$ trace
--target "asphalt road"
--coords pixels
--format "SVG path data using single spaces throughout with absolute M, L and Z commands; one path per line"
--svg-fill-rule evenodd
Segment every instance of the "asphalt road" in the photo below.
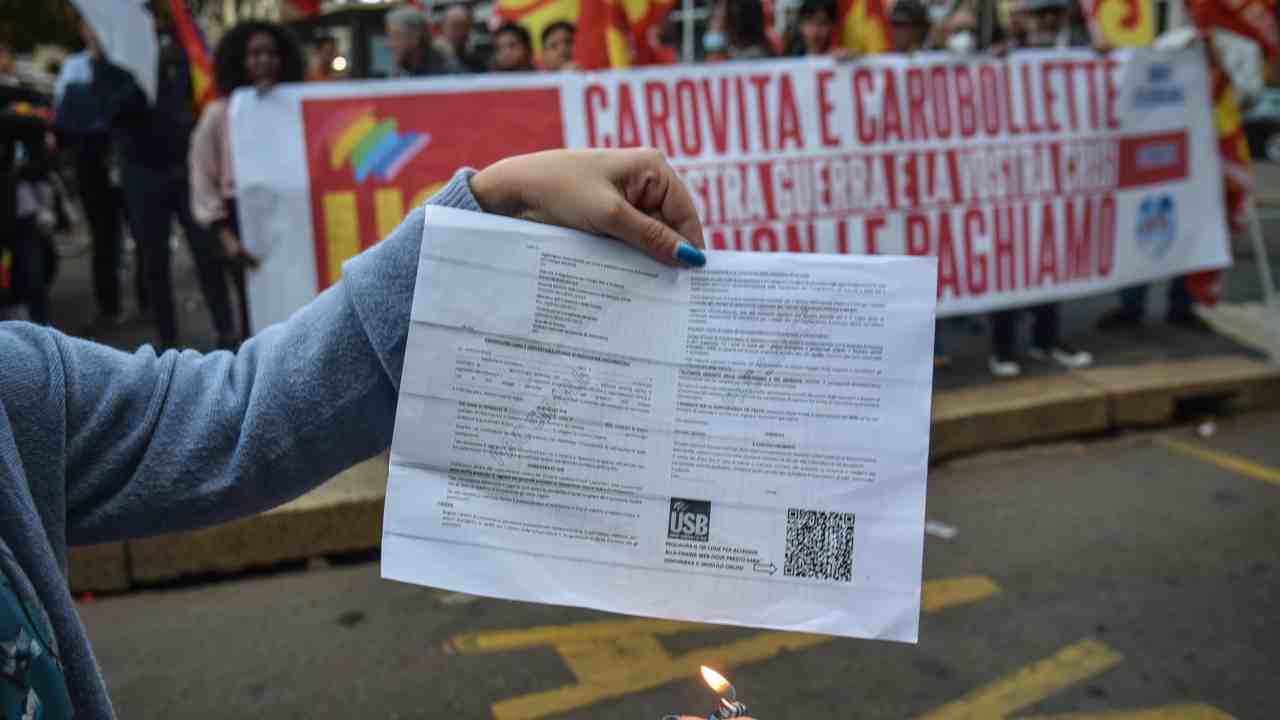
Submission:
M 1280 413 L 1219 422 L 1213 437 L 1201 438 L 1189 428 L 977 457 L 933 469 L 927 516 L 957 531 L 953 538 L 927 537 L 921 642 L 917 646 L 706 626 L 687 627 L 571 609 L 462 596 L 380 580 L 375 562 L 329 566 L 105 598 L 80 606 L 121 717 L 129 718 L 659 718 L 670 711 L 708 712 L 713 698 L 694 676 L 698 663 L 708 660 L 729 676 L 760 718 L 980 718 L 1021 717 L 1167 719 L 1280 719 Z

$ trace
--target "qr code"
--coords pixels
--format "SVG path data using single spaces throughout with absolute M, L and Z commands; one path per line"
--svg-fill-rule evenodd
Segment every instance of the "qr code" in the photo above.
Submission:
M 855 514 L 848 513 L 802 510 L 793 508 L 787 510 L 785 557 L 783 571 L 785 577 L 811 578 L 852 582 Z

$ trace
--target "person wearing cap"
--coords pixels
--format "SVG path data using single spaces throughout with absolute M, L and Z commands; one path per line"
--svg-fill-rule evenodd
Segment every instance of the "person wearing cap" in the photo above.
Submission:
M 889 13 L 890 32 L 892 45 L 895 52 L 904 53 L 911 53 L 923 50 L 930 31 L 930 20 L 928 10 L 920 0 L 896 0 Z

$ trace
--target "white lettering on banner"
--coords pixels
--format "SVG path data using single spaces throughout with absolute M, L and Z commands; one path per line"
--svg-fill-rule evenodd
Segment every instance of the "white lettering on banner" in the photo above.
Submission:
M 486 78 L 483 90 L 555 86 L 558 90 L 563 142 L 568 147 L 656 147 L 668 157 L 688 186 L 712 247 L 767 252 L 937 254 L 940 315 L 977 312 L 1104 292 L 1186 272 L 1229 265 L 1218 161 L 1203 58 L 1194 52 L 1119 51 L 1102 57 L 1089 51 L 1019 52 L 1004 60 L 937 55 L 871 57 L 849 64 L 824 60 L 680 66 L 520 79 Z M 246 95 L 238 100 L 233 131 L 241 192 L 267 198 L 275 227 L 311 229 L 305 238 L 252 236 L 265 223 L 248 223 L 248 241 L 281 252 L 309 253 L 335 230 L 361 234 L 326 257 L 329 264 L 377 240 L 368 221 L 345 223 L 342 212 L 378 213 L 377 228 L 388 228 L 405 206 L 378 188 L 352 182 L 351 197 L 326 195 L 324 209 L 296 183 L 300 168 L 268 159 L 251 147 L 254 123 L 285 124 L 300 147 L 309 144 L 307 128 L 349 115 L 354 90 L 317 85 L 286 89 L 271 102 Z M 474 86 L 450 79 L 371 83 L 354 99 L 370 102 L 422 94 L 475 92 Z M 270 295 L 303 280 L 284 266 L 269 279 L 261 273 L 249 284 Z M 400 129 L 429 134 L 407 110 L 396 116 Z M 411 186 L 418 159 L 399 170 Z M 309 106 L 307 124 L 300 119 L 303 99 Z M 283 319 L 281 311 L 253 323 Z M 502 143 L 500 133 L 486 137 L 486 143 Z M 321 146 L 310 157 L 329 157 Z

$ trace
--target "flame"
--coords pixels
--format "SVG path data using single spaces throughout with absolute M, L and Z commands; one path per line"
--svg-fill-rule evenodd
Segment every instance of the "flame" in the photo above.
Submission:
M 716 671 L 706 666 L 701 666 L 701 672 L 707 684 L 718 694 L 723 695 L 725 691 L 732 687 L 729 681 Z

